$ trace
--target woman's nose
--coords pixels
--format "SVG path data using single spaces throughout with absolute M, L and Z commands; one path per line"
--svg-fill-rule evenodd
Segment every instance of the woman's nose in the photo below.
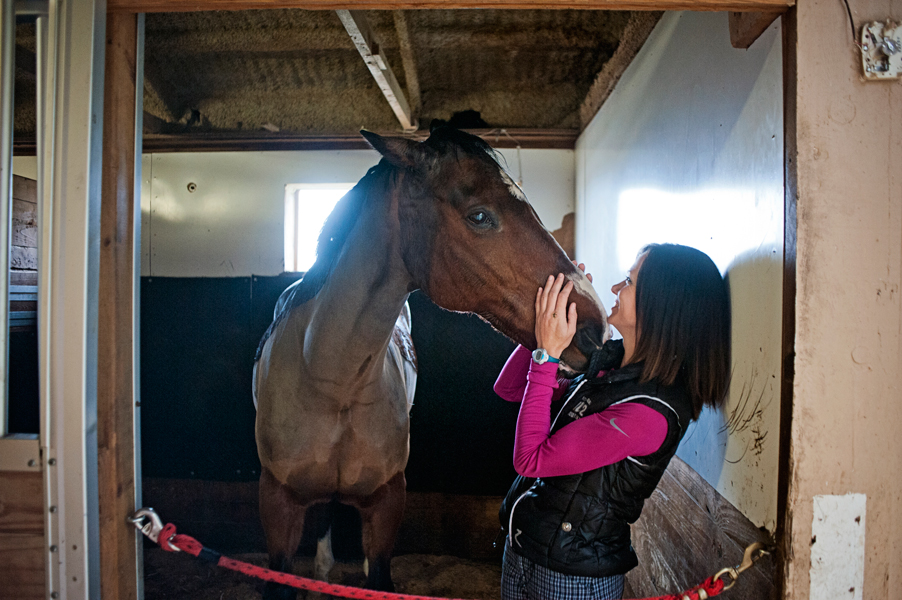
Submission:
M 621 282 L 614 284 L 611 289 L 611 292 L 615 294 L 616 295 L 623 287 L 625 282 L 621 280 Z

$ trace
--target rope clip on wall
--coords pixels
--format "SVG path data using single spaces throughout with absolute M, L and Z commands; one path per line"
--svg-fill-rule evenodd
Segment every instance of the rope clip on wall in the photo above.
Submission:
M 130 516 L 126 517 L 126 521 L 131 524 L 139 531 L 155 543 L 162 545 L 159 537 L 164 527 L 161 519 L 153 508 L 147 507 L 138 510 Z M 165 542 L 176 551 L 180 550 L 168 543 L 172 541 L 173 535 Z
M 734 586 L 740 574 L 750 568 L 765 555 L 771 554 L 764 543 L 756 542 L 747 547 L 744 553 L 743 559 L 739 566 L 725 568 L 717 572 L 714 576 L 715 581 L 727 576 L 731 579 L 726 583 L 723 589 L 728 590 Z

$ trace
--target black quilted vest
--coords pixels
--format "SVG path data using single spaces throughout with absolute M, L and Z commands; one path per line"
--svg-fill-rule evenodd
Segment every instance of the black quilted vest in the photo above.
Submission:
M 692 416 L 691 402 L 682 385 L 663 386 L 654 381 L 640 383 L 642 362 L 613 370 L 596 379 L 576 378 L 569 387 L 563 405 L 552 426 L 552 433 L 574 420 L 596 413 L 623 401 L 643 404 L 662 414 L 667 419 L 668 431 L 662 446 L 652 455 L 633 457 L 581 474 L 534 479 L 518 476 L 503 502 L 500 513 L 502 527 L 515 552 L 546 568 L 572 575 L 600 577 L 626 573 L 639 563 L 631 544 L 629 524 L 638 520 L 645 501 L 654 491 L 686 430 Z M 611 363 L 618 365 L 622 357 L 622 343 L 618 340 L 607 343 L 605 349 L 611 356 Z

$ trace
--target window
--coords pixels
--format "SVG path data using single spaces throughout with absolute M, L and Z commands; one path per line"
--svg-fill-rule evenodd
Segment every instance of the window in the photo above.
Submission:
M 355 185 L 351 183 L 339 184 L 287 184 L 285 190 L 285 240 L 284 255 L 285 271 L 305 272 L 315 263 L 317 241 L 319 234 L 326 219 L 332 211 L 339 200 Z

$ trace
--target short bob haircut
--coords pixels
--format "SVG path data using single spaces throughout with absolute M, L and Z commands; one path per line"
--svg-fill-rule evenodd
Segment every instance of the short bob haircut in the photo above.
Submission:
M 679 380 L 686 388 L 692 400 L 694 419 L 698 417 L 704 405 L 716 408 L 723 404 L 729 385 L 731 366 L 731 315 L 728 285 L 713 262 L 705 253 L 690 247 L 672 244 L 650 244 L 639 252 L 646 255 L 637 276 L 636 293 L 637 343 L 631 362 L 645 361 L 642 381 L 655 379 L 668 386 Z

